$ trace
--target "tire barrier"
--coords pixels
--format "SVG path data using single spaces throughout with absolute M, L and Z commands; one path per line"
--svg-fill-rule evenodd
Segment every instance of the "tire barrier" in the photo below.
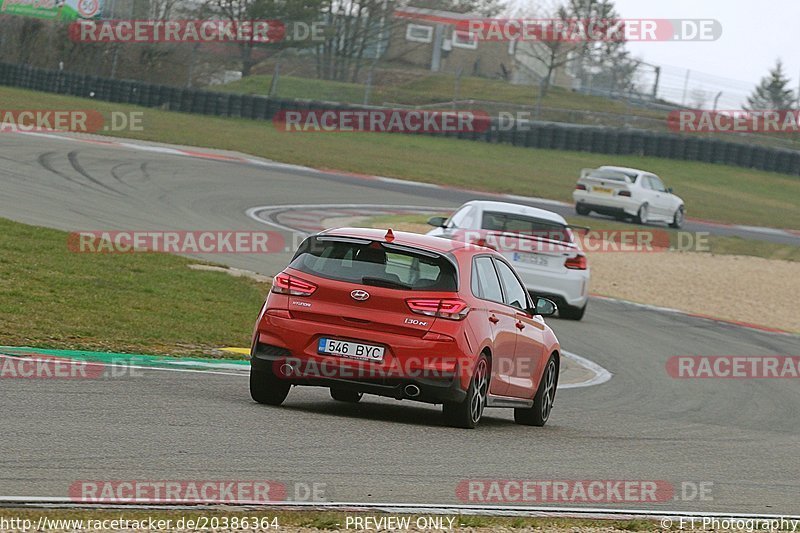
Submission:
M 492 119 L 492 127 L 478 131 L 431 134 L 478 142 L 501 143 L 530 148 L 581 151 L 614 155 L 636 155 L 728 165 L 800 176 L 800 151 L 786 148 L 755 145 L 744 137 L 737 137 L 740 141 L 729 141 L 716 138 L 691 136 L 637 129 L 538 121 L 517 122 L 511 127 L 500 127 L 497 119 Z M 90 75 L 37 68 L 24 65 L 0 63 L 0 85 L 112 102 L 188 113 L 259 120 L 271 120 L 278 112 L 292 110 L 335 110 L 362 109 L 358 106 L 331 102 L 320 102 L 180 88 L 131 80 L 108 79 Z

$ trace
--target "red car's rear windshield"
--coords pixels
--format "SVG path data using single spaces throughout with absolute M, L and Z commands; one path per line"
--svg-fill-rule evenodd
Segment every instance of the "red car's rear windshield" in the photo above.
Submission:
M 339 237 L 313 236 L 302 243 L 290 265 L 291 268 L 326 278 L 357 283 L 406 290 L 455 292 L 458 287 L 456 266 L 446 257 L 437 253 L 405 246 L 353 238 Z

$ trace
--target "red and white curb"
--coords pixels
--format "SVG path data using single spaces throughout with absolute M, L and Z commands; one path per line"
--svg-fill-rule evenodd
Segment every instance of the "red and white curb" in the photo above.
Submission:
M 252 207 L 245 212 L 248 217 L 260 223 L 269 225 L 281 230 L 309 234 L 314 233 L 327 229 L 322 222 L 327 219 L 339 217 L 396 215 L 413 214 L 431 215 L 451 211 L 450 207 L 434 207 L 408 206 L 385 204 L 295 204 L 291 205 L 275 205 Z

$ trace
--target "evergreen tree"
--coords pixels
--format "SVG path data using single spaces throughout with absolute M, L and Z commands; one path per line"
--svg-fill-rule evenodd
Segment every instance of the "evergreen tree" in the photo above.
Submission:
M 784 73 L 782 62 L 778 59 L 775 66 L 769 73 L 769 75 L 765 76 L 747 99 L 747 104 L 744 110 L 784 110 L 793 109 L 796 103 L 796 98 L 794 93 L 789 86 L 790 81 Z

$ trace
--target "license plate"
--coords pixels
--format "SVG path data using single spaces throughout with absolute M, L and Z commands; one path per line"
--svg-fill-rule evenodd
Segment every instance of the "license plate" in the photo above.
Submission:
M 383 362 L 385 348 L 380 346 L 376 346 L 327 338 L 320 338 L 318 345 L 318 353 L 331 355 L 360 360 L 374 362 Z
M 609 195 L 613 194 L 613 189 L 608 188 L 604 187 L 598 187 L 596 186 L 592 188 L 592 192 L 603 194 L 607 194 Z
M 514 253 L 513 259 L 515 262 L 519 262 L 538 266 L 542 266 L 546 267 L 549 266 L 549 258 L 539 255 L 523 253 Z

